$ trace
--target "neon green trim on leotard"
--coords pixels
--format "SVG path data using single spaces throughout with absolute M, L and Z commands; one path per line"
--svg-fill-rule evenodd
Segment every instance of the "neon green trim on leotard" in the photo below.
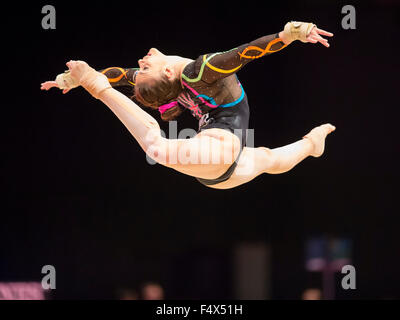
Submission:
M 206 63 L 208 63 L 209 60 L 218 54 L 217 52 L 206 59 L 206 61 L 204 61 L 200 69 L 200 71 L 197 77 L 193 79 L 187 77 L 187 76 L 182 73 L 182 76 L 186 81 L 191 82 L 198 82 L 202 77 Z
M 201 80 L 204 70 L 204 69 L 207 64 L 210 68 L 210 69 L 214 70 L 218 72 L 220 72 L 223 70 L 214 67 L 208 63 L 209 61 L 210 60 L 217 55 L 226 53 L 237 49 L 238 48 L 234 48 L 230 50 L 225 52 L 213 54 L 206 59 L 205 58 L 205 54 L 203 57 L 203 63 L 201 66 L 199 73 L 197 77 L 192 79 L 187 77 L 187 76 L 182 73 L 182 78 L 188 82 L 194 83 L 192 82 L 197 82 L 200 80 Z M 222 72 L 225 73 L 229 73 L 227 72 Z M 228 71 L 231 72 L 233 71 Z

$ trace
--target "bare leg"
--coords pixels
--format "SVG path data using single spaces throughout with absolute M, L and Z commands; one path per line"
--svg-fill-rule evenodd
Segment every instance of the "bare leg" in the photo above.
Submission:
M 205 130 L 201 133 L 190 139 L 168 139 L 161 137 L 160 128 L 157 122 L 153 117 L 138 106 L 131 100 L 116 90 L 111 89 L 105 91 L 101 96 L 101 101 L 109 107 L 125 126 L 138 142 L 142 148 L 148 155 L 161 164 L 188 175 L 208 179 L 216 178 L 225 172 L 237 156 L 240 149 L 240 141 L 236 136 L 225 130 L 216 128 Z M 186 157 L 179 157 L 185 154 L 195 154 L 195 161 L 203 154 L 216 154 L 219 161 L 215 163 L 207 162 L 203 164 L 200 160 L 194 162 L 196 163 L 186 163 Z M 226 154 L 230 154 L 230 157 L 225 157 Z M 152 157 L 157 154 L 157 158 Z M 216 141 L 221 143 L 212 143 Z
M 167 139 L 162 136 L 157 121 L 126 96 L 112 88 L 106 76 L 96 71 L 85 62 L 72 60 L 67 63 L 72 79 L 81 85 L 94 97 L 100 100 L 111 109 L 134 137 L 148 156 L 159 163 L 185 174 L 206 179 L 210 179 L 218 177 L 231 165 L 238 155 L 240 147 L 240 139 L 232 133 L 225 130 L 216 128 L 205 130 L 190 139 Z M 55 84 L 43 84 L 44 90 Z M 204 155 L 211 155 L 205 159 Z
M 277 174 L 286 172 L 290 170 L 299 163 L 309 156 L 318 157 L 322 155 L 324 150 L 326 136 L 336 129 L 331 124 L 326 124 L 315 128 L 301 140 L 285 146 L 273 149 L 269 149 L 264 147 L 254 148 L 244 148 L 240 157 L 236 168 L 229 180 L 209 187 L 220 189 L 227 189 L 235 187 L 250 181 L 262 173 Z

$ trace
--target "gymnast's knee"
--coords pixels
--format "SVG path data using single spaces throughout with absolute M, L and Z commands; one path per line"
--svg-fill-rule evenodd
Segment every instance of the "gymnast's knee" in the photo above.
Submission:
M 275 173 L 275 168 L 279 167 L 279 163 L 278 158 L 274 152 L 270 148 L 264 147 L 258 147 L 257 149 L 260 159 L 260 163 L 262 167 L 262 171 L 266 173 Z

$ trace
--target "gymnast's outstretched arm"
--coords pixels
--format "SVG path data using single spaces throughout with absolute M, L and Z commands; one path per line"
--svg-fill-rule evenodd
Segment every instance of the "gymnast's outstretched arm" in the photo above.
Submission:
M 113 88 L 119 88 L 124 87 L 133 88 L 135 85 L 135 74 L 140 68 L 130 68 L 112 67 L 104 69 L 98 71 L 103 74 L 107 77 L 110 84 Z M 69 75 L 69 71 L 67 71 L 63 74 L 57 76 L 56 81 L 48 81 L 41 84 L 41 90 L 48 90 L 54 87 L 62 89 L 64 94 L 76 87 L 80 85 L 72 79 Z
M 201 80 L 207 83 L 212 83 L 217 80 L 226 77 L 235 73 L 241 69 L 248 63 L 262 57 L 279 51 L 283 49 L 296 39 L 306 43 L 315 43 L 319 42 L 329 48 L 329 41 L 320 36 L 322 35 L 331 37 L 333 34 L 318 28 L 313 23 L 295 22 L 288 22 L 285 26 L 284 30 L 275 34 L 267 35 L 228 51 L 201 55 L 192 65 L 191 70 L 187 70 L 188 74 L 182 76 L 186 81 L 194 83 Z

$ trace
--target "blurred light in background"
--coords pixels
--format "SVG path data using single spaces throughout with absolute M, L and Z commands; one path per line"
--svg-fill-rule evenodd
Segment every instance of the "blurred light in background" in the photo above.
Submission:
M 335 299 L 335 290 L 336 284 L 335 273 L 341 272 L 343 266 L 348 265 L 352 263 L 352 240 L 346 238 L 343 238 L 324 236 L 319 237 L 314 237 L 307 239 L 305 247 L 305 267 L 308 272 L 322 272 L 322 299 Z
M 270 261 L 271 257 L 270 247 L 265 243 L 242 243 L 237 245 L 234 251 L 234 299 L 243 300 L 261 300 L 270 299 L 271 296 L 270 291 L 270 281 L 271 265 Z
M 45 292 L 40 282 L 0 282 L 0 300 L 45 300 Z

